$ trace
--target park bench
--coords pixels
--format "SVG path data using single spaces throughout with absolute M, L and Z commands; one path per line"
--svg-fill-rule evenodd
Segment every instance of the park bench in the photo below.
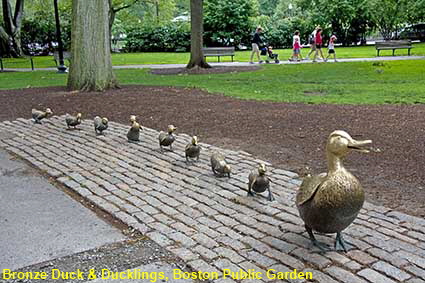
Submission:
M 203 48 L 204 57 L 218 57 L 218 62 L 220 62 L 220 57 L 223 56 L 231 56 L 233 63 L 233 58 L 235 54 L 235 47 L 206 47 L 208 48 Z
M 0 57 L 0 70 L 3 71 L 4 71 L 5 66 L 6 62 L 8 64 L 15 64 L 20 63 L 23 61 L 29 61 L 32 70 L 34 70 L 34 65 L 33 58 L 30 54 L 29 56 L 25 56 L 21 58 L 4 58 Z
M 63 54 L 63 58 L 65 62 L 66 59 L 69 63 L 71 59 L 71 53 L 67 51 L 64 51 Z M 60 52 L 56 51 L 53 53 L 54 59 L 53 59 L 55 62 L 56 66 L 58 66 L 59 60 L 59 53 Z
M 387 40 L 389 41 L 376 42 L 377 57 L 378 56 L 379 57 L 380 50 L 392 50 L 392 55 L 394 56 L 396 48 L 397 49 L 408 49 L 408 54 L 410 57 L 410 51 L 413 47 L 411 41 L 409 40 Z

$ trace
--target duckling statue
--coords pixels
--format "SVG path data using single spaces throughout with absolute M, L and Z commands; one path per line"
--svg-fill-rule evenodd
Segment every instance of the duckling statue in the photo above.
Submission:
M 103 131 L 107 129 L 108 127 L 108 119 L 105 117 L 102 118 L 98 116 L 97 115 L 94 119 L 94 128 L 97 136 L 103 134 Z
M 191 159 L 195 159 L 196 157 L 196 161 L 199 161 L 200 151 L 201 151 L 201 147 L 198 143 L 198 141 L 197 136 L 193 136 L 192 139 L 191 143 L 187 144 L 185 151 L 186 162 L 189 162 L 189 158 Z
M 258 173 L 256 172 L 251 172 L 248 178 L 249 179 L 248 184 L 248 196 L 254 196 L 254 193 L 262 193 L 267 190 L 269 194 L 267 198 L 269 201 L 273 201 L 274 199 L 270 189 L 270 180 L 265 174 L 267 170 L 265 164 L 261 163 L 258 167 Z
M 53 114 L 53 113 L 50 108 L 46 108 L 46 110 L 45 111 L 41 111 L 36 109 L 32 109 L 32 118 L 34 119 L 34 123 L 39 124 L 41 124 L 41 120 L 45 118 L 47 118 Z
M 163 146 L 168 146 L 170 147 L 170 151 L 173 151 L 172 146 L 172 145 L 176 138 L 175 137 L 173 134 L 174 132 L 177 128 L 172 125 L 169 125 L 168 128 L 168 133 L 162 132 L 160 132 L 159 137 L 159 142 L 161 151 L 163 151 Z
M 323 251 L 328 250 L 326 246 L 318 242 L 314 237 L 313 230 L 322 233 L 336 233 L 335 250 L 343 249 L 346 253 L 348 245 L 344 241 L 340 233 L 354 221 L 363 205 L 365 197 L 363 188 L 360 183 L 343 165 L 342 160 L 350 151 L 369 152 L 365 147 L 373 142 L 370 140 L 358 141 L 353 139 L 347 132 L 341 130 L 332 132 L 328 138 L 326 148 L 328 164 L 328 172 L 313 176 L 307 176 L 303 181 L 296 195 L 296 204 L 301 217 L 304 221 L 306 230 L 313 244 Z
M 226 163 L 225 158 L 223 155 L 218 152 L 214 152 L 211 156 L 210 160 L 211 162 L 211 167 L 214 174 L 215 175 L 221 177 L 221 176 L 225 176 L 227 175 L 229 179 L 230 177 L 231 171 L 231 167 Z
M 128 142 L 136 143 L 140 141 L 140 128 L 141 130 L 140 124 L 134 121 L 131 128 L 130 129 L 127 134 Z
M 68 129 L 70 129 L 70 127 L 74 127 L 75 130 L 76 128 L 76 126 L 82 123 L 81 122 L 82 115 L 81 113 L 77 113 L 77 115 L 75 117 L 68 114 L 67 115 L 65 119 L 67 126 Z

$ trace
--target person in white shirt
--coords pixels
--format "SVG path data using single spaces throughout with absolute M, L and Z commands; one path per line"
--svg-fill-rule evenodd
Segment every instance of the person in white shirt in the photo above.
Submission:
M 332 53 L 333 55 L 334 61 L 337 62 L 336 58 L 335 45 L 334 45 L 337 38 L 335 35 L 332 35 L 329 41 L 328 46 L 328 56 L 326 57 L 325 62 L 326 62 L 331 55 Z

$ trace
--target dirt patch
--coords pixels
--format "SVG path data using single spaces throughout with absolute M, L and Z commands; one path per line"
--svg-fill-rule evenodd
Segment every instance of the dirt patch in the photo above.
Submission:
M 217 67 L 206 69 L 192 68 L 194 69 L 178 68 L 169 68 L 157 69 L 153 69 L 149 72 L 152 74 L 161 75 L 177 75 L 182 74 L 180 75 L 203 74 L 212 74 L 225 73 L 240 72 L 244 72 L 260 70 L 262 68 L 259 66 L 246 66 L 236 67 L 226 66 L 224 67 Z
M 364 105 L 360 106 L 344 105 L 318 105 L 277 103 L 239 100 L 219 95 L 212 95 L 196 89 L 163 87 L 135 86 L 126 86 L 121 89 L 98 93 L 69 93 L 62 87 L 0 91 L 0 121 L 11 120 L 21 117 L 30 118 L 31 108 L 50 107 L 58 115 L 69 113 L 82 112 L 85 119 L 97 116 L 107 116 L 112 121 L 127 123 L 130 113 L 140 116 L 142 125 L 163 131 L 171 123 L 179 127 L 179 132 L 198 135 L 200 141 L 234 149 L 243 149 L 271 162 L 275 165 L 290 169 L 303 174 L 309 172 L 316 173 L 326 171 L 326 163 L 324 148 L 328 134 L 337 129 L 347 130 L 356 139 L 373 139 L 374 146 L 383 152 L 369 154 L 353 153 L 346 159 L 346 165 L 352 173 L 360 179 L 367 192 L 367 200 L 418 216 L 425 217 L 425 128 L 425 105 Z

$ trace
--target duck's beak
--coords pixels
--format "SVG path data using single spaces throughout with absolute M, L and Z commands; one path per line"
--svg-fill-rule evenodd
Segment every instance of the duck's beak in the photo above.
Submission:
M 370 152 L 370 148 L 364 148 L 372 143 L 372 140 L 367 140 L 359 141 L 352 139 L 349 143 L 347 147 L 352 150 L 353 150 L 364 153 L 368 153 Z

